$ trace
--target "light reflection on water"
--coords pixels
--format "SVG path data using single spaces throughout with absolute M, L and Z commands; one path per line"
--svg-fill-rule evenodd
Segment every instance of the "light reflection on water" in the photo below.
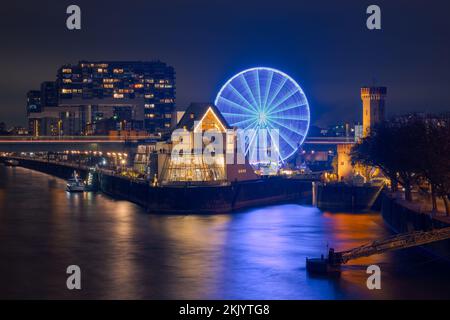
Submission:
M 449 280 L 444 279 L 448 266 L 412 250 L 360 259 L 344 267 L 341 278 L 333 279 L 309 276 L 305 269 L 305 257 L 319 257 L 330 245 L 340 251 L 390 234 L 378 214 L 339 214 L 323 213 L 316 208 L 293 205 L 284 205 L 255 209 L 240 213 L 207 216 L 151 215 L 130 202 L 114 200 L 101 194 L 69 194 L 65 192 L 65 181 L 26 169 L 0 167 L 0 298 L 101 298 L 112 299 L 151 298 L 168 299 L 321 299 L 450 297 Z M 72 263 L 82 268 L 82 290 L 77 292 L 65 289 L 65 268 Z M 366 290 L 366 266 L 375 263 L 382 268 L 382 291 Z

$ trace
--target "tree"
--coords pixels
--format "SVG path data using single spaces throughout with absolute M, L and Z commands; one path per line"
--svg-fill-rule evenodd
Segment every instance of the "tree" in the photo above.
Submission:
M 386 176 L 390 178 L 393 191 L 395 191 L 397 182 L 405 188 L 405 200 L 412 201 L 411 190 L 414 185 L 420 185 L 424 181 L 429 182 L 433 211 L 437 211 L 437 197 L 442 197 L 447 215 L 450 215 L 450 117 L 425 117 L 409 116 L 393 119 L 380 125 L 371 130 L 371 134 L 354 147 L 351 154 L 353 162 L 368 166 L 379 167 Z
M 370 135 L 366 137 L 352 149 L 351 157 L 353 162 L 363 165 L 376 167 L 380 168 L 383 172 L 391 181 L 392 190 L 396 191 L 398 182 L 405 188 L 405 200 L 412 201 L 411 187 L 421 178 L 418 174 L 418 158 L 413 156 L 418 150 L 418 142 L 421 138 L 423 128 L 421 127 L 419 122 L 412 119 L 400 118 L 385 122 L 377 126 L 372 129 Z
M 449 195 L 450 193 L 450 123 L 449 119 L 441 118 L 429 119 L 424 122 L 425 132 L 422 146 L 421 147 L 423 151 L 420 155 L 420 175 L 429 183 L 431 188 L 432 208 L 433 211 L 437 211 L 437 197 L 441 197 L 444 203 L 447 216 L 450 215 Z

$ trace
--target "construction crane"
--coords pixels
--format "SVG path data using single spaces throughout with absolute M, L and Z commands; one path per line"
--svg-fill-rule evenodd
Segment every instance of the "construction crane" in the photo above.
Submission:
M 316 273 L 330 273 L 338 272 L 339 266 L 346 263 L 351 260 L 391 251 L 413 247 L 447 239 L 450 239 L 450 227 L 449 227 L 427 231 L 416 231 L 393 236 L 380 240 L 376 240 L 371 243 L 367 244 L 345 251 L 337 252 L 332 248 L 330 248 L 327 260 L 323 257 L 318 259 L 306 259 L 307 270 Z

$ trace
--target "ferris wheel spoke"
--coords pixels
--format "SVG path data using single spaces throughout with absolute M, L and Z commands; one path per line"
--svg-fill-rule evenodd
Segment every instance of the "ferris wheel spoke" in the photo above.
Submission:
M 266 88 L 264 97 L 264 101 L 262 106 L 264 111 L 266 110 L 267 106 L 267 101 L 271 86 L 272 84 L 273 74 L 272 70 L 271 72 L 270 70 L 268 79 L 266 83 Z
M 256 122 L 257 124 L 257 119 L 252 119 L 253 121 L 248 125 L 245 128 L 241 129 L 244 133 L 245 136 L 245 134 L 248 129 L 252 129 L 249 127 L 255 127 L 254 131 L 250 140 L 253 140 L 255 135 L 256 135 L 257 131 L 256 129 L 257 127 Z M 245 150 L 244 154 L 247 154 L 248 151 L 248 147 L 247 150 Z M 251 144 L 250 142 L 249 145 Z
M 287 137 L 281 132 L 282 131 L 278 129 L 278 132 L 279 136 L 294 150 L 298 149 L 297 148 L 297 146 Z M 278 128 L 276 128 L 272 126 L 272 129 L 276 129 Z
M 295 131 L 292 127 L 287 126 L 283 124 L 278 121 L 272 119 L 271 121 L 284 128 L 288 130 L 288 131 L 293 133 L 299 136 L 303 136 L 301 137 L 305 136 L 299 132 Z M 280 136 L 281 134 L 281 129 L 280 131 Z
M 273 110 L 286 101 L 294 95 L 299 92 L 298 89 L 296 89 L 286 95 L 279 101 L 277 101 L 277 103 L 271 106 L 269 110 L 268 109 L 268 113 L 271 113 Z
M 260 71 L 256 70 L 256 88 L 257 94 L 258 104 L 257 104 L 259 108 L 257 108 L 261 111 L 262 111 L 261 96 L 260 80 L 259 76 L 259 72 Z
M 248 119 L 247 119 L 240 121 L 232 123 L 231 126 L 239 126 L 246 123 L 250 121 L 254 122 L 256 120 L 252 118 Z
M 293 127 L 286 125 L 280 122 L 279 121 L 272 118 L 269 118 L 268 124 L 273 125 L 272 122 L 279 126 L 284 128 L 290 131 L 297 133 L 294 129 Z
M 305 103 L 299 104 L 295 103 L 285 106 L 282 108 L 275 110 L 274 110 L 267 114 L 275 114 L 286 111 L 293 109 L 302 107 L 307 105 L 306 101 Z
M 256 129 L 257 120 L 256 118 L 252 120 L 254 121 L 251 123 L 243 129 L 244 131 L 250 129 L 251 126 L 254 126 Z
M 254 142 L 255 137 L 256 137 L 259 130 L 259 128 L 260 127 L 256 126 L 255 131 L 253 133 L 251 139 L 250 137 L 249 143 L 247 149 L 246 149 L 244 154 L 247 154 L 250 148 Z M 254 147 L 252 151 L 254 151 L 255 148 Z
M 285 161 L 283 161 L 279 147 L 279 138 L 276 142 L 272 135 L 271 132 L 271 130 L 268 130 L 268 133 L 270 137 L 272 142 L 271 145 L 273 145 L 275 147 L 276 151 L 278 153 L 278 157 L 279 159 L 282 163 Z
M 229 86 L 236 95 L 244 101 L 247 105 L 253 112 L 257 113 L 257 108 L 250 103 L 231 83 L 230 82 Z M 244 109 L 245 111 L 245 108 Z
M 254 104 L 254 109 L 257 113 L 259 111 L 258 104 L 254 96 L 253 92 L 250 87 L 245 76 L 246 75 L 241 75 L 242 80 L 248 95 L 250 96 Z
M 255 116 L 256 115 L 248 114 L 237 113 L 227 112 L 222 112 L 222 115 L 231 117 L 243 117 L 254 118 Z
M 284 135 L 284 134 L 281 133 L 279 134 L 280 136 L 284 141 L 292 150 L 296 150 L 297 149 L 297 145 L 296 147 L 291 140 Z M 288 154 L 291 152 L 285 152 Z
M 233 101 L 221 96 L 220 98 L 219 96 L 219 100 L 222 100 L 230 106 L 243 111 L 245 112 L 249 112 L 249 111 L 255 114 L 257 114 L 256 113 L 252 107 L 252 109 L 248 109 L 237 103 Z
M 287 78 L 283 78 L 280 84 L 279 83 L 275 92 L 271 97 L 268 103 L 267 104 L 268 107 L 270 108 L 271 105 L 276 98 L 287 81 Z
M 272 119 L 287 120 L 304 121 L 308 121 L 308 115 L 302 115 L 298 116 L 290 115 L 275 116 L 273 115 L 277 113 L 272 113 L 269 118 Z

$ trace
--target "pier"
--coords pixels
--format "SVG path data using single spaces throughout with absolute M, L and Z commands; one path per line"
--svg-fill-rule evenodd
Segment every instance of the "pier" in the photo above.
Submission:
M 388 238 L 374 241 L 368 244 L 364 245 L 348 250 L 337 252 L 331 247 L 329 251 L 328 258 L 321 257 L 320 259 L 306 259 L 307 271 L 314 273 L 330 273 L 337 272 L 340 265 L 345 264 L 351 260 L 363 257 L 367 257 L 372 255 L 381 254 L 386 252 L 419 246 L 435 242 L 445 240 L 450 238 L 450 227 L 424 232 L 426 231 L 417 231 L 409 233 L 396 235 Z

